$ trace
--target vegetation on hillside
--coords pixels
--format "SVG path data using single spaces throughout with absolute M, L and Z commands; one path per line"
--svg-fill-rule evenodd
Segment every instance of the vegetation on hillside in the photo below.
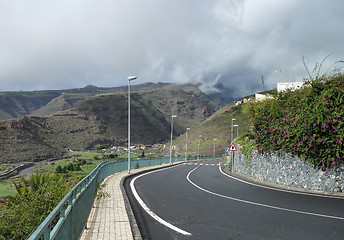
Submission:
M 188 157 L 196 158 L 198 151 L 198 142 L 200 155 L 212 156 L 214 153 L 214 144 L 215 146 L 215 155 L 221 155 L 225 153 L 225 149 L 230 146 L 232 118 L 234 118 L 233 124 L 238 126 L 238 130 L 239 136 L 247 130 L 249 123 L 249 119 L 246 115 L 242 113 L 242 105 L 235 106 L 235 103 L 230 103 L 215 113 L 209 118 L 194 128 L 191 128 L 188 132 Z M 177 151 L 178 155 L 185 155 L 186 145 L 186 133 L 185 133 L 174 140 L 172 144 L 177 146 Z M 235 126 L 233 133 L 233 138 L 237 138 L 237 130 Z
M 111 88 L 103 88 L 90 85 L 83 88 L 58 90 L 26 91 L 0 92 L 0 120 L 5 120 L 27 116 L 44 116 L 56 113 L 56 112 L 70 109 L 78 103 L 87 99 L 92 96 L 108 93 L 112 93 L 127 92 L 127 86 L 123 86 Z M 161 89 L 181 88 L 186 89 L 191 88 L 194 93 L 196 88 L 200 92 L 195 94 L 198 97 L 207 102 L 217 109 L 226 105 L 221 93 L 217 92 L 206 94 L 201 93 L 197 85 L 177 85 L 166 83 L 155 83 L 149 82 L 132 86 L 132 91 L 149 91 Z
M 29 117 L 0 121 L 0 163 L 31 161 L 40 161 L 46 159 L 62 158 L 64 154 L 68 154 L 68 149 L 77 150 L 93 149 L 96 145 L 101 144 L 119 145 L 124 146 L 127 142 L 127 93 L 107 93 L 91 97 L 86 100 L 80 102 L 72 108 L 46 117 Z M 133 144 L 152 144 L 165 142 L 169 140 L 171 115 L 179 115 L 174 124 L 174 133 L 178 135 L 184 132 L 187 127 L 193 127 L 199 124 L 216 110 L 206 101 L 206 97 L 196 86 L 186 86 L 185 89 L 170 86 L 162 89 L 142 91 L 133 91 L 131 95 L 131 135 Z M 64 100 L 68 98 L 77 99 L 83 94 L 73 93 L 71 97 L 66 93 Z
M 344 149 L 343 145 L 344 133 L 344 110 L 343 106 L 344 100 L 344 75 L 340 74 L 336 74 L 331 76 L 323 76 L 307 81 L 302 89 L 293 91 L 289 90 L 276 94 L 275 99 L 269 99 L 262 102 L 251 103 L 246 105 L 243 110 L 250 118 L 254 126 L 254 131 L 256 135 L 256 145 L 259 151 L 264 152 L 270 151 L 287 152 L 298 156 L 310 163 L 322 167 L 325 171 L 332 167 L 344 167 Z
M 0 92 L 0 120 L 2 120 L 21 117 L 29 114 L 33 111 L 45 105 L 52 99 L 60 95 L 58 91 L 41 91 L 25 92 L 19 91 L 21 92 Z

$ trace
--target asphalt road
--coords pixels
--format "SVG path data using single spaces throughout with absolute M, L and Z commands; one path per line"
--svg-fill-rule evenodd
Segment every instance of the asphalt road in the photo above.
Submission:
M 333 198 L 315 195 L 308 195 L 265 188 L 244 182 L 225 174 L 219 166 L 219 161 L 214 160 L 183 164 L 150 172 L 129 178 L 125 182 L 125 188 L 142 235 L 144 239 L 160 240 L 177 239 L 209 239 L 214 240 L 261 239 L 344 239 L 344 198 Z

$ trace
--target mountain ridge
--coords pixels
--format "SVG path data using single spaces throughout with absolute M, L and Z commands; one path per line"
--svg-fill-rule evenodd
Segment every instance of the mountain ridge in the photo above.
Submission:
M 117 93 L 104 93 L 89 97 L 77 103 L 71 108 L 42 117 L 32 116 L 27 116 L 17 119 L 0 121 L 0 162 L 9 162 L 37 161 L 59 157 L 65 154 L 67 149 L 79 150 L 92 149 L 95 145 L 105 143 L 113 145 L 125 145 L 127 141 L 127 93 L 122 91 Z M 169 141 L 170 135 L 171 115 L 178 115 L 174 122 L 174 136 L 184 133 L 187 127 L 195 127 L 213 114 L 216 110 L 203 93 L 196 86 L 182 86 L 184 87 L 170 86 L 162 89 L 131 91 L 131 110 L 132 144 L 149 144 L 160 143 Z M 60 99 L 61 105 L 65 104 L 64 99 Z
M 127 86 L 112 87 L 106 88 L 89 85 L 83 88 L 55 90 L 27 91 L 18 91 L 0 92 L 0 120 L 8 120 L 14 118 L 18 118 L 26 116 L 43 116 L 52 114 L 56 112 L 66 110 L 74 106 L 78 103 L 90 97 L 100 94 L 110 93 L 127 92 Z M 150 82 L 130 86 L 132 91 L 145 91 L 159 89 L 177 88 L 176 87 L 187 89 L 189 87 L 193 88 L 195 87 L 199 88 L 199 84 L 180 84 L 182 85 L 168 83 L 156 82 L 158 83 Z M 228 92 L 222 91 L 204 94 L 205 98 L 212 103 L 215 108 L 219 109 L 228 103 Z

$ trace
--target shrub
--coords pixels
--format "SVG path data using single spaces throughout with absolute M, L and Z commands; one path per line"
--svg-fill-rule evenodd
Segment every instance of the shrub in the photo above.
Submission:
M 0 209 L 0 239 L 26 239 L 39 225 L 54 208 L 68 191 L 69 187 L 61 178 L 46 174 L 36 173 L 31 175 L 29 180 L 22 179 L 20 184 L 13 182 L 17 190 L 17 194 L 15 197 L 11 197 L 5 201 Z
M 71 171 L 82 171 L 81 166 L 80 168 L 81 162 L 78 163 L 70 163 L 66 166 L 62 167 L 61 166 L 57 166 L 55 170 L 56 173 L 67 173 Z
M 325 170 L 334 167 L 343 166 L 344 147 L 343 149 L 344 129 L 343 123 L 344 113 L 344 75 L 332 75 L 334 76 L 318 78 L 314 80 L 306 82 L 302 89 L 293 91 L 286 91 L 278 94 L 275 99 L 256 103 L 248 108 L 246 112 L 253 122 L 258 150 L 262 152 L 269 151 L 287 152 L 297 155 L 315 165 L 320 166 Z

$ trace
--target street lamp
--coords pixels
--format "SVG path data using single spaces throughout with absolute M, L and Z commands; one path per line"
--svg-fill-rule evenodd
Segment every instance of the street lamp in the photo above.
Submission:
M 191 128 L 187 128 L 186 131 L 186 144 L 185 157 L 185 161 L 187 161 L 187 157 L 188 151 L 187 152 L 188 144 L 188 132 L 190 129 Z
M 231 132 L 231 144 L 233 141 L 233 121 L 237 120 L 234 118 L 232 118 Z
M 171 135 L 170 150 L 170 164 L 172 164 L 172 146 L 173 132 L 173 118 L 175 118 L 178 116 L 176 115 L 172 115 L 171 128 Z
M 199 135 L 198 146 L 198 151 L 197 160 L 199 160 L 200 156 L 199 149 L 200 145 L 200 141 L 201 135 Z
M 237 139 L 239 135 L 238 129 L 239 125 L 233 125 L 233 127 L 237 127 Z
M 135 76 L 129 76 L 128 79 L 128 174 L 130 174 L 131 164 L 131 153 L 130 144 L 131 146 L 130 139 L 130 82 L 138 78 Z

